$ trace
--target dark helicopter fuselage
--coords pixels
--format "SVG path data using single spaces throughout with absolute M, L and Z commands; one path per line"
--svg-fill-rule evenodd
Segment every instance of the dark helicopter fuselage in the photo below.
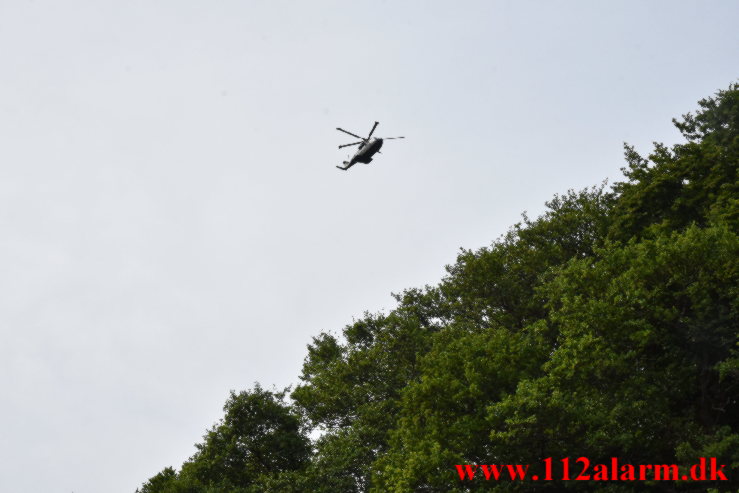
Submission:
M 359 163 L 367 164 L 372 161 L 372 157 L 379 151 L 383 144 L 383 138 L 373 138 L 367 143 L 360 144 L 358 150 L 351 159 L 350 164 Z

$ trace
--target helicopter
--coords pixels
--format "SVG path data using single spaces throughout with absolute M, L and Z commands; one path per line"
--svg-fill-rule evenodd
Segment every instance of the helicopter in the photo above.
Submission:
M 395 139 L 402 139 L 405 137 L 391 137 L 381 138 L 379 137 L 371 138 L 379 122 L 375 121 L 373 126 L 368 136 L 364 138 L 338 127 L 336 129 L 361 140 L 360 141 L 348 144 L 340 145 L 339 149 L 350 146 L 359 145 L 358 149 L 352 158 L 348 161 L 343 161 L 343 166 L 335 166 L 338 168 L 345 171 L 355 164 L 360 163 L 369 164 L 373 159 L 374 154 L 379 152 L 384 140 Z

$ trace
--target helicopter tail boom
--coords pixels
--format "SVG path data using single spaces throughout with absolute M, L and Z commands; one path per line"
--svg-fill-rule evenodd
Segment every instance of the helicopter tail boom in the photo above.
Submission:
M 348 161 L 343 161 L 344 166 L 336 166 L 337 168 L 345 171 L 349 169 L 355 163 Z

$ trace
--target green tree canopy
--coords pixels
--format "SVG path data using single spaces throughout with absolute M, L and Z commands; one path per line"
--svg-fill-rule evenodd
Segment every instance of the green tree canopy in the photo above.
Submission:
M 152 478 L 141 488 L 141 493 L 168 493 L 253 492 L 264 491 L 263 484 L 268 483 L 281 473 L 286 473 L 303 468 L 307 463 L 310 452 L 310 444 L 301 427 L 300 417 L 283 401 L 284 393 L 267 391 L 256 385 L 252 391 L 232 392 L 224 407 L 225 417 L 206 433 L 201 443 L 196 444 L 197 452 L 183 465 L 178 475 L 169 467 Z

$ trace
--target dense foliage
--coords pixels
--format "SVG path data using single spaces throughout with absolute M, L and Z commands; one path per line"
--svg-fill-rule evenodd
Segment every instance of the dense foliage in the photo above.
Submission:
M 739 247 L 739 85 L 699 102 L 700 110 L 674 122 L 687 140 L 670 148 L 658 143 L 647 158 L 626 146 L 625 182 L 555 196 L 541 218 L 523 221 L 486 249 L 461 252 L 440 284 L 397 294 L 397 307 L 388 314 L 366 314 L 338 334 L 322 333 L 309 345 L 299 385 L 292 391 L 291 402 L 260 388 L 230 396 L 223 421 L 206 434 L 195 455 L 178 472 L 168 467 L 144 484 L 141 493 L 269 491 L 278 492 L 450 491 L 558 489 L 628 491 L 644 489 L 675 491 L 736 490 L 739 486 Z M 461 481 L 454 464 L 541 464 L 541 459 L 587 456 L 594 464 L 615 457 L 633 464 L 691 464 L 701 457 L 719 457 L 730 480 L 714 484 L 683 482 L 561 482 Z M 310 431 L 320 438 L 308 441 Z

